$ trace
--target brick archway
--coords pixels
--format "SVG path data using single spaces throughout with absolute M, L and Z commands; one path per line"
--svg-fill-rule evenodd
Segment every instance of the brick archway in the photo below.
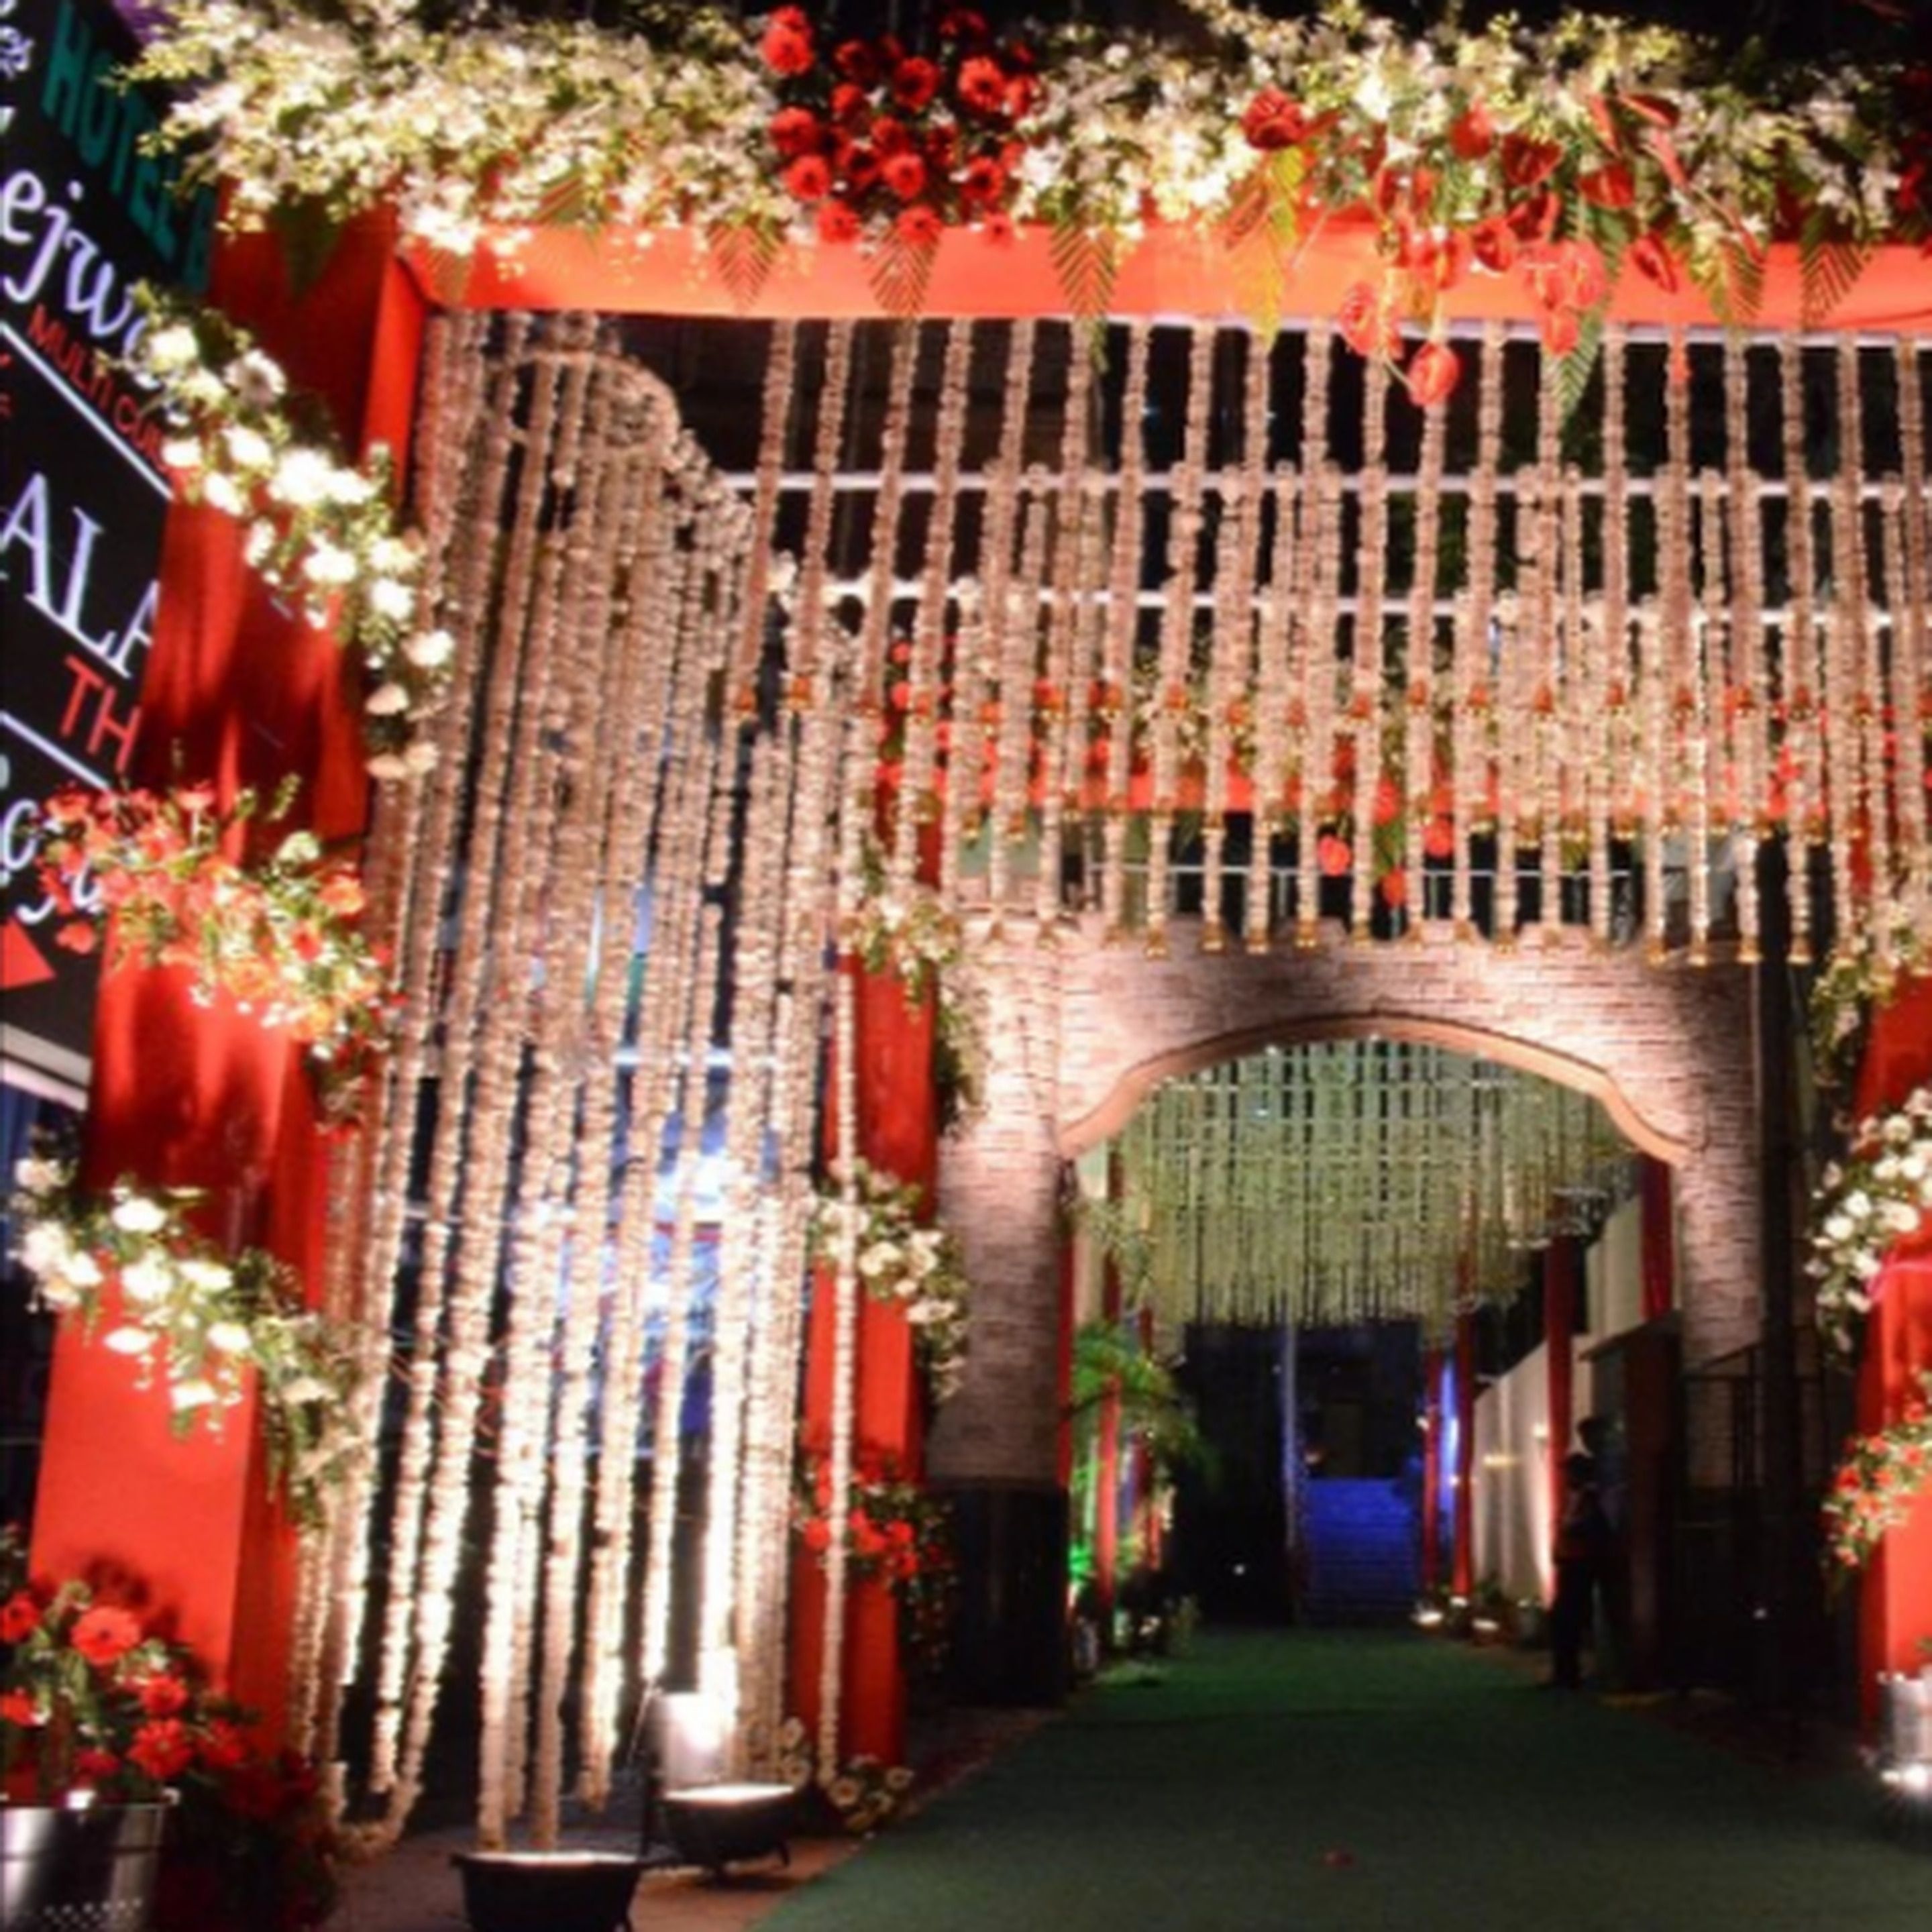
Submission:
M 1097 922 L 1087 922 L 1052 937 L 988 934 L 979 946 L 988 1060 L 982 1118 L 945 1150 L 941 1196 L 976 1286 L 972 1346 L 965 1385 L 942 1417 L 934 1442 L 934 1467 L 955 1480 L 1047 1484 L 1054 1470 L 1061 1168 L 1066 1159 L 1112 1132 L 1159 1080 L 1267 1044 L 1380 1032 L 1476 1051 L 1596 1094 L 1636 1145 L 1671 1162 L 1679 1180 L 1681 1293 L 1686 1358 L 1694 1363 L 1743 1346 L 1755 1335 L 1759 1268 L 1758 1125 L 1750 1053 L 1750 975 L 1737 967 L 1651 966 L 1632 951 L 1600 951 L 1581 938 L 1508 951 L 1442 942 L 1274 950 L 1262 955 L 1202 955 L 1186 927 L 1174 928 L 1168 957 L 1103 944 Z

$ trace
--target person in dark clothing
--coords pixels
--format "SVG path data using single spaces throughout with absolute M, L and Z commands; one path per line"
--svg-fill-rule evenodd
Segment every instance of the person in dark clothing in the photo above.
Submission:
M 1609 1528 L 1597 1481 L 1594 1462 L 1580 1451 L 1568 1456 L 1563 1466 L 1564 1494 L 1555 1547 L 1556 1588 L 1550 1619 L 1552 1686 L 1568 1689 L 1580 1688 L 1582 1652 L 1592 1626 L 1595 1598 L 1609 1538 Z

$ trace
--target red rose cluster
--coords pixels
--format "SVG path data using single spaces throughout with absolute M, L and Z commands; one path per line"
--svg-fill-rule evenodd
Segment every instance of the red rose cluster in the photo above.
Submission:
M 840 40 L 822 53 L 812 23 L 801 8 L 788 5 L 770 16 L 760 44 L 762 58 L 782 83 L 785 100 L 767 130 L 789 193 L 814 210 L 820 239 L 836 244 L 888 231 L 912 245 L 932 246 L 947 224 L 978 225 L 1000 238 L 1009 234 L 1015 172 L 1024 148 L 1013 132 L 1040 98 L 1036 57 L 1018 41 L 997 42 L 983 16 L 967 8 L 950 10 L 938 22 L 939 58 L 911 52 L 896 34 Z

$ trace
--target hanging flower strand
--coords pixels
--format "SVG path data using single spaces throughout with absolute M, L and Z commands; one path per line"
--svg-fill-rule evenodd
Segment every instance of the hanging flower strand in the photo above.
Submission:
M 248 1370 L 258 1372 L 273 1480 L 284 1487 L 292 1510 L 304 1522 L 320 1520 L 328 1490 L 361 1449 L 340 1426 L 350 1394 L 351 1352 L 316 1314 L 302 1308 L 290 1271 L 268 1253 L 250 1248 L 232 1256 L 190 1230 L 185 1216 L 202 1197 L 194 1189 L 138 1187 L 123 1180 L 101 1197 L 80 1190 L 70 1163 L 34 1156 L 19 1163 L 10 1209 L 17 1258 L 34 1279 L 39 1303 L 57 1313 L 76 1315 L 90 1334 L 113 1310 L 100 1346 L 136 1361 L 144 1384 L 160 1363 L 176 1430 L 184 1432 L 201 1418 L 214 1419 L 242 1400 Z M 118 1288 L 117 1304 L 108 1300 L 110 1284 Z
M 256 795 L 245 790 L 226 811 L 218 808 L 211 784 L 97 793 L 72 788 L 56 794 L 44 806 L 38 861 L 42 888 L 66 919 L 54 936 L 68 950 L 92 952 L 108 924 L 111 963 L 180 967 L 191 975 L 193 997 L 204 1005 L 224 994 L 268 1029 L 285 1029 L 308 1049 L 325 1112 L 339 1123 L 353 1118 L 365 1080 L 388 1046 L 396 1008 L 387 967 L 360 929 L 364 894 L 355 867 L 324 856 L 313 832 L 288 831 L 261 860 L 230 857 L 237 831 L 258 817 Z M 292 780 L 280 789 L 262 821 L 271 825 L 286 815 L 296 790 Z
M 267 585 L 296 601 L 310 624 L 330 628 L 362 656 L 369 682 L 364 707 L 370 772 L 379 778 L 398 778 L 428 770 L 435 750 L 419 727 L 439 698 L 455 647 L 447 632 L 416 626 L 421 550 L 396 525 L 388 456 L 380 448 L 364 466 L 345 464 L 320 422 L 303 422 L 284 373 L 247 334 L 213 310 L 148 290 L 142 296 L 149 322 L 128 356 L 135 378 L 157 392 L 166 431 L 160 452 L 187 496 L 244 523 L 244 557 Z

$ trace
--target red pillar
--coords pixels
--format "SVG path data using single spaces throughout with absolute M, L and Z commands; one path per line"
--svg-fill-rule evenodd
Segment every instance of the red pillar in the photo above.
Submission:
M 1474 1378 L 1474 1316 L 1466 1310 L 1458 1315 L 1455 1338 L 1455 1388 L 1457 1432 L 1453 1522 L 1452 1588 L 1455 1594 L 1468 1599 L 1474 1592 L 1473 1499 Z
M 1909 1516 L 1886 1537 L 1862 1580 L 1859 1597 L 1861 1685 L 1864 1713 L 1869 1724 L 1877 1715 L 1877 1674 L 1916 1672 L 1924 1663 L 1918 1645 L 1932 1625 L 1932 1490 L 1922 1490 Z M 1857 1424 L 1861 1432 L 1876 1431 L 1898 1418 L 1907 1400 L 1918 1394 L 1918 1372 L 1932 1367 L 1932 1228 L 1922 1226 L 1917 1234 L 1898 1245 L 1876 1281 L 1858 1387 Z M 1915 1088 L 1932 1079 L 1932 976 L 1911 980 L 1874 1019 L 1858 1084 L 1856 1111 L 1861 1119 L 1897 1105 Z
M 1544 1250 L 1543 1265 L 1548 1433 L 1546 1447 L 1550 1513 L 1548 1531 L 1552 1550 L 1564 1506 L 1566 1486 L 1564 1469 L 1574 1429 L 1574 1346 L 1582 1250 L 1574 1237 L 1554 1239 Z
M 937 1001 L 932 992 L 914 1001 L 896 973 L 868 974 L 849 959 L 842 967 L 854 983 L 856 1151 L 874 1169 L 920 1187 L 928 1212 L 938 1173 L 938 1113 L 932 1062 Z M 904 1760 L 907 1688 L 896 1598 L 878 1579 L 848 1580 L 840 1684 L 841 1729 L 845 1756 L 870 1755 L 892 1766 Z M 857 1332 L 854 1449 L 887 1455 L 907 1477 L 922 1474 L 922 1404 L 910 1328 L 899 1309 L 872 1300 L 861 1292 Z M 802 1556 L 795 1568 L 791 1648 L 792 1709 L 814 1728 L 819 1713 L 826 1612 L 825 1576 L 818 1558 Z M 833 1411 L 836 1298 L 829 1273 L 820 1270 L 809 1316 L 802 1424 L 806 1439 L 830 1442 Z M 836 1138 L 837 1122 L 827 1108 L 827 1141 Z M 827 1077 L 830 1091 L 838 1091 L 836 1068 Z
M 1420 1566 L 1422 1588 L 1431 1593 L 1439 1586 L 1442 1574 L 1440 1462 L 1443 1423 L 1442 1388 L 1444 1353 L 1439 1346 L 1427 1348 L 1424 1358 L 1424 1409 Z
M 56 1342 L 31 1557 L 36 1574 L 112 1572 L 148 1592 L 149 1607 L 225 1688 L 277 1725 L 283 1706 L 293 1577 L 292 1534 L 268 1491 L 251 1401 L 230 1414 L 219 1436 L 202 1426 L 178 1441 L 169 1429 L 165 1387 L 142 1391 L 127 1361 L 86 1342 L 68 1324 Z M 97 1186 L 119 1178 L 207 1190 L 202 1225 L 217 1239 L 268 1247 L 316 1284 L 326 1144 L 294 1049 L 225 1005 L 196 1006 L 178 973 L 130 968 L 105 976 L 98 1002 L 83 1173 Z M 250 784 L 266 796 L 291 770 L 304 780 L 297 810 L 328 838 L 359 834 L 367 802 L 358 695 L 336 644 L 279 610 L 242 562 L 240 525 L 213 512 L 176 506 L 168 521 L 134 782 L 212 777 L 226 801 Z M 295 384 L 322 396 L 348 448 L 378 438 L 405 454 L 423 318 L 422 299 L 392 257 L 387 230 L 366 223 L 350 230 L 322 279 L 297 299 L 267 244 L 235 244 L 218 261 L 214 298 L 286 367 Z
M 1641 1306 L 1642 1317 L 1646 1322 L 1670 1313 L 1675 1300 L 1675 1238 L 1672 1171 L 1669 1164 L 1646 1154 L 1639 1156 Z

